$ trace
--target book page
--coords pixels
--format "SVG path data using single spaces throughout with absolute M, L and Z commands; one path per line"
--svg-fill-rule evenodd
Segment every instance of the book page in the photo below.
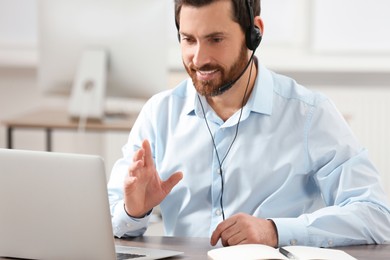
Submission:
M 213 249 L 208 251 L 208 255 L 209 259 L 220 260 L 229 260 L 246 259 L 244 260 L 252 259 L 265 260 L 269 259 L 282 260 L 289 260 L 279 252 L 278 249 L 269 246 L 258 244 L 246 244 L 244 245 L 239 245 L 220 248 Z
M 287 250 L 293 254 L 301 260 L 335 260 L 333 259 L 342 260 L 358 260 L 345 252 L 341 250 L 333 249 L 322 248 L 303 246 L 285 246 L 287 247 L 282 247 Z

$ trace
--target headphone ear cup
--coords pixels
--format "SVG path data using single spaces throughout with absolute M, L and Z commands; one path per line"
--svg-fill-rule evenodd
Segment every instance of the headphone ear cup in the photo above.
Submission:
M 247 48 L 253 51 L 258 47 L 262 39 L 262 36 L 259 28 L 257 27 L 253 27 L 249 26 L 246 32 L 246 44 Z

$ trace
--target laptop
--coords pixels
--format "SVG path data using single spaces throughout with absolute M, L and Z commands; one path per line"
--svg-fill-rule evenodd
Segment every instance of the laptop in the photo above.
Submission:
M 33 259 L 46 259 L 55 260 L 59 259 L 86 260 L 91 259 L 96 260 L 133 259 L 158 259 L 182 254 L 182 252 L 147 248 L 119 246 L 115 247 L 107 191 L 104 163 L 100 156 L 46 152 L 4 149 L 0 149 L 0 257 L 7 257 Z M 116 249 L 120 251 L 117 255 Z

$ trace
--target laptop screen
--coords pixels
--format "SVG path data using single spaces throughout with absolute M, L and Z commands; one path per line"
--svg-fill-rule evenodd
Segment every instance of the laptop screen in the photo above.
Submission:
M 182 254 L 182 252 L 149 248 L 115 246 L 110 215 L 104 163 L 100 157 L 91 155 L 0 149 L 0 257 L 8 257 L 34 259 L 48 259 L 52 260 L 61 259 L 83 260 L 88 259 L 100 260 L 127 259 L 157 259 Z
M 115 248 L 108 202 L 105 173 L 103 160 L 99 156 L 0 149 L 0 242 L 0 256 L 40 259 L 115 259 Z

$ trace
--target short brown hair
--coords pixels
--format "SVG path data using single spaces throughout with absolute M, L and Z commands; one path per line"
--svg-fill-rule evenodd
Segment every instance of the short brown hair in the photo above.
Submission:
M 249 1 L 253 11 L 254 16 L 259 16 L 261 11 L 260 0 L 231 0 L 233 6 L 233 10 L 232 19 L 239 24 L 244 33 L 249 25 L 249 13 L 245 1 Z M 202 7 L 217 1 L 222 1 L 220 0 L 175 0 L 175 21 L 177 29 L 179 30 L 180 26 L 179 22 L 180 18 L 180 14 L 182 6 L 186 5 L 196 7 Z

